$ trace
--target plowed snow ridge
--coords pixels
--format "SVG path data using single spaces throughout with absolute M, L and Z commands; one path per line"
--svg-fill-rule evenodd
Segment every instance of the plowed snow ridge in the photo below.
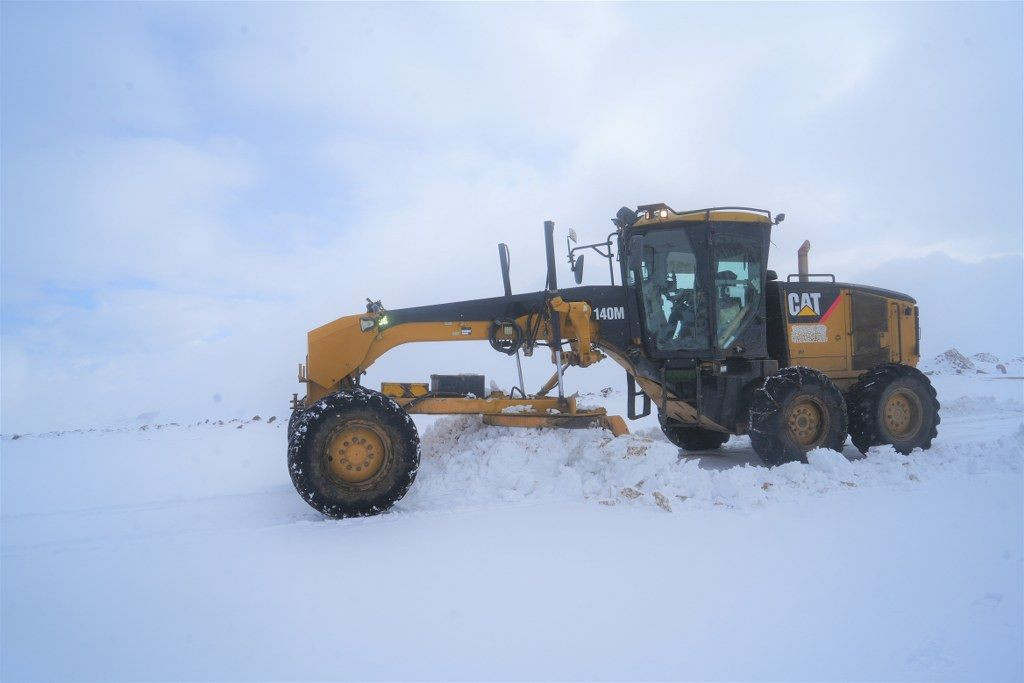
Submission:
M 889 447 L 874 448 L 862 459 L 847 445 L 847 456 L 824 448 L 810 452 L 807 464 L 795 462 L 772 468 L 747 464 L 721 469 L 707 469 L 695 458 L 681 457 L 678 449 L 663 439 L 637 434 L 612 439 L 606 430 L 531 430 L 484 426 L 477 416 L 462 416 L 439 419 L 422 437 L 422 466 L 415 485 L 398 508 L 412 511 L 507 501 L 593 501 L 611 505 L 657 505 L 667 510 L 685 507 L 723 505 L 735 508 L 754 508 L 772 501 L 824 494 L 833 490 L 858 487 L 907 486 L 932 478 L 992 472 L 1020 473 L 1024 459 L 1024 423 L 1014 433 L 994 440 L 966 443 L 937 440 L 931 450 L 903 456 Z M 734 436 L 726 450 L 749 450 L 749 439 Z M 974 407 L 970 398 L 949 412 L 965 412 Z M 1021 412 L 1018 402 L 1004 402 L 1005 410 Z

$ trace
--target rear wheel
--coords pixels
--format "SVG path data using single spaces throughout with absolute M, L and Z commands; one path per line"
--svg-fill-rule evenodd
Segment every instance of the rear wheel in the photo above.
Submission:
M 679 448 L 690 451 L 714 450 L 719 448 L 729 440 L 730 434 L 719 432 L 671 421 L 666 421 L 661 424 L 662 429 L 667 438 Z
M 828 377 L 818 371 L 803 367 L 787 367 L 768 377 L 762 387 L 755 391 L 750 407 L 749 434 L 754 449 L 767 465 L 772 466 L 795 460 L 805 460 L 807 451 L 822 447 L 841 451 L 847 436 L 847 419 L 846 406 L 841 393 Z
M 855 446 L 865 454 L 871 446 L 890 444 L 900 453 L 908 454 L 915 448 L 929 449 L 937 433 L 937 426 L 940 422 L 939 407 L 935 390 L 926 376 L 916 368 L 898 363 L 888 363 L 875 367 L 864 373 L 848 393 L 847 404 L 850 422 L 850 435 Z
M 377 392 L 358 387 L 329 395 L 298 415 L 289 439 L 289 472 L 296 489 L 306 502 L 325 515 L 336 518 L 377 514 L 385 511 L 404 496 L 415 478 L 419 463 L 419 438 L 414 424 L 406 412 L 393 400 Z

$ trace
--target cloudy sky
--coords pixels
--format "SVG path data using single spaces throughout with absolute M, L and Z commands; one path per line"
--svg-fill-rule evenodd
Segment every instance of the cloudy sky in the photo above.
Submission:
M 789 216 L 775 235 L 772 268 L 790 273 L 800 241 L 810 237 L 812 269 L 910 292 L 921 301 L 926 354 L 950 348 L 1018 356 L 1022 351 L 1022 185 L 1022 4 L 565 4 L 4 4 L 2 11 L 2 206 L 2 430 L 6 432 L 113 423 L 149 412 L 168 420 L 284 412 L 309 329 L 360 308 L 369 295 L 393 308 L 499 294 L 496 242 L 511 244 L 515 289 L 536 290 L 543 284 L 542 220 L 601 240 L 618 206 L 663 201 L 679 209 L 726 204 L 758 205 Z M 401 348 L 375 366 L 368 379 L 425 380 L 431 372 L 482 370 L 507 385 L 513 369 L 484 346 L 448 344 Z M 537 358 L 528 374 L 541 379 L 551 367 Z M 600 268 L 590 265 L 588 282 L 602 283 Z

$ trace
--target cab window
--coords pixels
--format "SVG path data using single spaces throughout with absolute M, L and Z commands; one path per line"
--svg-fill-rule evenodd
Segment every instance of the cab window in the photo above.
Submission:
M 681 229 L 649 234 L 645 240 L 643 264 L 641 270 L 641 289 L 644 305 L 646 328 L 660 351 L 703 350 L 708 349 L 708 319 L 705 313 L 707 296 L 699 274 L 703 269 L 685 231 Z
M 742 236 L 720 236 L 715 246 L 714 274 L 717 341 L 720 348 L 732 347 L 746 323 L 755 315 L 760 303 L 763 289 L 762 276 L 762 245 L 760 240 Z

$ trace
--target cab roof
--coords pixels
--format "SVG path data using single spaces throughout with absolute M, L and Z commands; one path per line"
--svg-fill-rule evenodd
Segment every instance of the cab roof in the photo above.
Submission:
M 767 210 L 747 207 L 717 207 L 677 212 L 664 203 L 637 206 L 636 219 L 629 227 L 654 227 L 660 224 L 682 221 L 718 221 L 763 223 L 768 226 L 773 224 L 771 212 Z

